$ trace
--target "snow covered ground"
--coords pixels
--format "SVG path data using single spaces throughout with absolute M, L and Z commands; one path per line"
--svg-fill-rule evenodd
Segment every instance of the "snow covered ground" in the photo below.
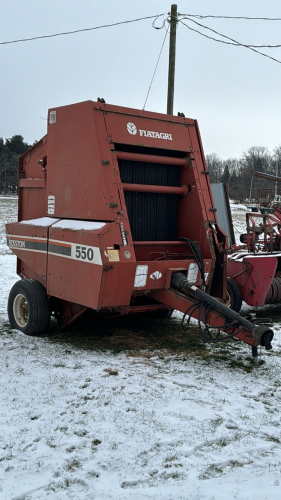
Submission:
M 193 500 L 252 500 L 281 499 L 281 429 L 280 422 L 281 378 L 280 309 L 274 308 L 275 317 L 273 351 L 269 353 L 262 352 L 262 365 L 252 366 L 249 347 L 242 343 L 233 341 L 217 348 L 211 346 L 202 351 L 193 350 L 191 355 L 169 350 L 136 350 L 133 355 L 127 350 L 95 349 L 89 332 L 81 331 L 81 342 L 67 341 L 67 336 L 56 333 L 55 326 L 51 336 L 28 337 L 9 328 L 6 307 L 9 290 L 17 278 L 15 271 L 15 259 L 6 246 L 3 221 L 16 220 L 16 200 L 0 198 L 0 357 L 0 500 L 105 500 L 109 499 L 124 500 L 154 499 Z M 144 339 L 140 332 L 138 339 L 140 347 Z
M 236 244 L 240 245 L 240 234 L 246 233 L 246 220 L 245 213 L 247 209 L 246 205 L 242 204 L 238 204 L 236 203 L 232 200 L 230 200 L 230 207 L 232 215 L 233 221 L 233 227 L 235 235 L 236 243 Z

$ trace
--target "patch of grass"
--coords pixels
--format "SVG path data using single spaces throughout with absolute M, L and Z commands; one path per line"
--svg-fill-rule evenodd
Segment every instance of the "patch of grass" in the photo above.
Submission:
M 279 444 L 280 444 L 281 441 L 279 440 L 281 439 L 276 436 L 270 435 L 272 436 L 269 436 L 265 439 L 268 441 L 273 442 Z
M 215 429 L 221 425 L 224 421 L 225 420 L 221 417 L 216 417 L 218 418 L 213 419 L 211 422 L 212 427 Z
M 102 443 L 101 440 L 97 439 L 94 439 L 92 442 L 92 446 L 97 446 L 101 444 Z
M 79 437 L 85 437 L 88 433 L 89 431 L 85 429 L 79 429 L 75 431 L 74 430 L 74 434 L 78 436 Z
M 276 322 L 280 322 L 281 314 L 281 304 L 269 304 L 271 305 L 266 305 L 256 308 L 255 309 L 250 311 L 250 313 L 255 313 L 258 319 L 259 318 L 263 318 L 270 317 L 273 323 Z
M 89 401 L 95 399 L 95 396 L 84 395 L 82 399 L 85 401 Z
M 230 442 L 229 439 L 228 439 L 225 437 L 221 437 L 219 440 L 218 438 L 217 445 L 222 448 L 228 446 Z
M 63 467 L 63 469 L 67 472 L 73 472 L 77 469 L 81 467 L 81 463 L 75 458 L 73 458 L 73 459 L 67 462 Z
M 215 464 L 211 464 L 210 466 L 206 468 L 204 472 L 200 473 L 199 478 L 201 480 L 205 480 L 213 478 L 222 476 L 224 472 L 223 468 Z
M 66 452 L 71 453 L 74 451 L 75 451 L 76 447 L 74 446 L 68 446 L 70 447 L 66 448 Z
M 119 374 L 118 370 L 116 370 L 109 368 L 107 368 L 102 371 L 105 371 L 108 375 L 109 376 L 117 376 Z
M 187 330 L 182 329 L 180 321 L 175 318 L 168 320 L 159 320 L 143 318 L 136 315 L 104 319 L 90 314 L 85 314 L 62 331 L 52 330 L 48 336 L 48 340 L 52 343 L 56 343 L 65 344 L 68 348 L 66 354 L 73 352 L 69 349 L 81 349 L 97 351 L 110 351 L 117 354 L 121 352 L 125 352 L 130 355 L 134 356 L 141 351 L 156 352 L 161 352 L 165 351 L 171 354 L 176 354 L 197 355 L 202 352 L 208 353 L 205 342 L 200 335 L 198 328 L 192 326 Z
M 57 446 L 57 444 L 56 439 L 52 438 L 47 438 L 46 440 L 46 444 L 51 448 L 56 448 Z
M 52 343 L 58 343 L 66 346 L 65 355 L 70 354 L 78 350 L 101 352 L 109 351 L 113 354 L 124 353 L 128 356 L 142 358 L 148 360 L 152 357 L 157 356 L 162 360 L 171 356 L 177 356 L 181 359 L 187 359 L 191 357 L 205 359 L 207 363 L 211 361 L 226 365 L 235 370 L 240 369 L 250 373 L 254 368 L 251 357 L 245 360 L 245 344 L 231 338 L 225 342 L 209 343 L 201 336 L 197 326 L 192 324 L 188 329 L 182 326 L 181 321 L 175 317 L 165 320 L 148 318 L 141 315 L 133 315 L 104 318 L 90 312 L 87 312 L 62 331 L 59 331 L 58 327 L 54 321 L 47 340 Z M 110 375 L 118 375 L 117 370 L 108 369 Z M 82 366 L 78 364 L 74 368 L 78 369 Z
M 176 455 L 170 455 L 166 457 L 164 461 L 165 462 L 170 462 L 168 463 L 178 460 L 178 456 Z

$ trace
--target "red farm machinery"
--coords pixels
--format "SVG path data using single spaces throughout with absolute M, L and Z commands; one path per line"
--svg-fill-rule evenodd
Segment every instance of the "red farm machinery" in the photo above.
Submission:
M 239 237 L 243 245 L 238 246 L 236 251 L 230 256 L 228 263 L 228 274 L 236 283 L 239 287 L 244 301 L 251 306 L 262 306 L 265 304 L 281 304 L 281 199 L 280 195 L 276 195 L 270 203 L 260 207 L 258 212 L 252 212 L 246 213 L 246 224 L 247 232 Z M 260 172 L 255 172 L 256 176 L 277 182 L 281 182 L 281 178 Z
M 173 308 L 197 319 L 201 333 L 211 341 L 234 336 L 252 346 L 255 357 L 258 344 L 270 350 L 273 333 L 267 326 L 252 323 L 227 306 L 227 237 L 218 225 L 197 120 L 114 106 L 101 102 L 89 101 L 49 110 L 48 116 L 48 133 L 19 159 L 19 201 L 18 222 L 7 224 L 7 243 L 17 257 L 17 272 L 21 279 L 13 287 L 9 296 L 8 309 L 11 326 L 29 335 L 41 334 L 48 329 L 51 314 L 57 318 L 63 328 L 88 309 L 118 315 L 153 312 L 162 316 Z

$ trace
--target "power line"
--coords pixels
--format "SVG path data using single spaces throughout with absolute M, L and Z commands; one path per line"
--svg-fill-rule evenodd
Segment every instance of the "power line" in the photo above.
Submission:
M 50 35 L 46 35 L 29 38 L 14 40 L 10 41 L 0 42 L 0 45 L 17 43 L 22 42 L 30 41 L 47 38 L 55 37 L 65 35 L 75 34 L 76 33 L 90 31 L 99 29 L 104 28 L 111 27 L 124 24 L 136 22 L 143 20 L 155 18 L 157 18 L 165 14 L 158 14 L 160 15 L 148 16 L 131 20 L 124 21 L 111 24 L 103 25 L 90 28 L 81 29 L 67 32 L 63 32 Z
M 209 39 L 213 40 L 217 42 L 223 43 L 228 45 L 241 46 L 241 44 L 240 43 L 228 42 L 212 37 L 200 32 L 200 31 L 193 28 L 192 28 L 184 23 L 183 23 L 182 20 L 179 21 L 191 30 L 194 31 L 203 36 Z M 258 45 L 246 44 L 242 46 L 245 46 L 249 48 L 279 48 L 281 47 L 281 43 L 280 45 Z M 209 28 L 203 25 L 199 25 L 206 28 L 206 29 L 210 29 Z M 193 21 L 191 18 L 190 21 Z M 182 18 L 185 19 L 187 18 Z M 223 36 L 225 35 L 220 35 Z
M 228 19 L 247 20 L 254 20 L 273 21 L 281 21 L 281 18 L 273 18 L 259 17 L 255 17 L 235 16 L 225 16 L 205 15 L 201 15 L 195 14 L 197 15 L 187 14 L 180 14 L 183 16 L 190 17 L 194 17 L 200 19 L 210 18 L 221 19 Z
M 243 44 L 206 26 L 199 23 L 191 18 L 204 19 L 208 18 L 223 19 L 233 19 L 273 21 L 281 21 L 281 18 L 250 17 L 240 16 L 224 16 L 206 15 L 178 14 L 178 20 L 189 29 L 207 38 L 217 42 L 232 45 L 245 47 L 255 52 L 276 62 L 281 63 L 280 61 L 255 49 L 258 48 L 276 48 L 281 47 L 281 45 L 261 45 Z M 106 28 L 140 21 L 148 19 L 154 19 L 152 26 L 157 29 L 162 29 L 164 26 L 167 18 L 164 18 L 165 13 L 152 16 L 149 16 L 104 25 L 65 32 L 57 33 L 50 35 L 45 35 L 34 37 L 2 42 L 0 42 L 0 45 L 10 44 L 29 41 L 66 35 Z M 227 42 L 207 35 L 189 26 L 183 22 L 183 19 L 190 21 L 205 29 L 209 30 L 218 35 L 231 41 Z M 149 93 L 155 74 L 167 34 L 167 31 L 164 40 L 148 92 Z M 161 27 L 156 27 L 155 23 L 159 17 L 163 16 L 163 24 Z M 145 105 L 148 97 L 148 94 L 145 103 Z
M 164 14 L 159 14 L 155 16 L 148 16 L 131 20 L 124 21 L 111 24 L 103 25 L 90 28 L 75 30 L 67 32 L 56 33 L 51 35 L 45 35 L 34 37 L 2 42 L 0 42 L 0 45 L 17 43 L 22 42 L 31 41 L 41 39 L 73 34 L 83 32 L 126 24 L 154 18 L 153 27 L 157 29 L 162 29 L 164 26 L 167 19 L 168 18 L 164 18 L 162 27 L 156 27 L 155 23 L 159 17 L 166 15 Z M 225 16 L 205 15 L 194 14 L 196 15 L 188 14 L 179 14 L 179 22 L 183 19 L 187 19 L 193 22 L 197 22 L 190 18 L 204 19 L 208 18 L 223 19 L 254 20 L 275 21 L 281 21 L 281 18 L 248 17 L 238 16 Z M 241 44 L 237 42 L 233 43 L 229 42 L 224 42 L 208 36 L 188 26 L 184 22 L 183 24 L 190 29 L 206 37 L 215 41 L 227 44 L 236 45 L 242 45 L 248 48 L 280 48 L 281 44 L 277 45 L 265 45 Z M 209 28 L 198 23 L 200 27 L 201 26 L 212 31 L 221 36 L 225 36 Z M 264 54 L 261 54 L 267 57 L 271 57 Z M 275 60 L 274 58 L 271 59 Z M 279 62 L 278 60 L 275 61 Z
M 281 61 L 274 58 L 257 50 L 251 46 L 249 45 L 243 44 L 237 41 L 210 28 L 197 22 L 197 21 L 191 19 L 187 19 L 190 21 L 200 26 L 201 27 L 211 31 L 216 34 L 234 42 L 235 42 L 233 45 L 244 47 L 255 52 L 276 62 L 281 64 Z M 200 35 L 221 43 L 227 43 L 227 42 L 210 37 L 204 34 L 199 31 L 192 28 L 185 23 L 181 20 L 180 21 L 181 23 L 187 27 L 187 28 L 200 34 Z
M 280 48 L 281 46 L 281 44 L 273 45 L 261 45 L 245 44 L 245 46 L 255 48 Z M 213 38 L 214 37 L 209 37 L 196 30 L 193 30 L 212 40 L 227 44 L 232 45 L 242 45 L 239 43 L 226 42 Z M 198 23 L 192 19 L 189 19 L 188 16 L 186 17 L 181 17 L 180 22 L 182 19 L 186 19 L 196 23 L 198 25 L 215 32 L 215 33 L 220 34 L 214 30 L 212 30 L 206 26 L 199 23 Z M 225 35 L 220 35 L 223 36 Z
M 169 26 L 167 26 L 166 31 L 162 45 L 160 51 L 157 62 L 155 68 L 152 78 L 147 94 L 144 104 L 143 108 L 142 109 L 144 110 L 146 105 L 151 88 L 156 72 L 159 62 L 162 52 L 166 39 L 168 31 Z M 162 29 L 160 28 L 154 28 L 157 29 Z M 164 22 L 163 27 L 165 23 L 165 19 Z M 154 25 L 153 27 L 155 27 Z

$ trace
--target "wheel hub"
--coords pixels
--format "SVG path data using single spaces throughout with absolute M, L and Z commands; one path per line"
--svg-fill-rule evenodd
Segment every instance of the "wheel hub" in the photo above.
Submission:
M 21 294 L 17 294 L 14 300 L 13 307 L 13 312 L 14 318 L 16 322 L 19 327 L 23 328 L 27 325 L 29 317 L 29 311 L 28 304 L 27 300 L 25 296 Z
M 224 300 L 220 298 L 216 297 L 218 301 L 227 306 L 228 307 L 232 306 L 231 305 L 231 297 L 229 292 L 227 290 L 226 295 L 226 296 L 225 300 Z

